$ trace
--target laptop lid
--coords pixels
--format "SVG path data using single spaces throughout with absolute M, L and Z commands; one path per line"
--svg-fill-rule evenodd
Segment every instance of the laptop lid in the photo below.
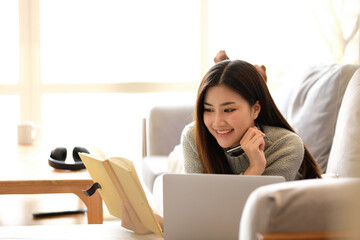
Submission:
M 164 174 L 163 179 L 164 225 L 164 238 L 173 240 L 180 239 L 238 239 L 241 214 L 246 201 L 252 191 L 261 186 L 285 181 L 284 177 L 278 176 L 253 176 L 235 175 L 213 174 Z

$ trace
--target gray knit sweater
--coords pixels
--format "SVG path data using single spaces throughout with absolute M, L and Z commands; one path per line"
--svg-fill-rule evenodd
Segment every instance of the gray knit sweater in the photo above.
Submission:
M 304 155 L 304 147 L 303 142 L 299 136 L 289 130 L 282 128 L 270 126 L 262 126 L 265 135 L 264 139 L 265 143 L 265 148 L 264 152 L 267 163 L 263 175 L 271 175 L 284 176 L 287 182 L 288 181 L 302 178 L 299 171 Z M 182 161 L 184 165 L 184 169 L 186 173 L 201 173 L 201 164 L 196 149 L 194 127 L 194 122 L 185 127 L 182 134 L 181 140 L 183 151 L 183 157 Z M 236 157 L 232 157 L 225 153 L 230 166 L 234 174 L 240 174 L 246 171 L 249 166 L 249 160 L 245 153 L 242 154 Z

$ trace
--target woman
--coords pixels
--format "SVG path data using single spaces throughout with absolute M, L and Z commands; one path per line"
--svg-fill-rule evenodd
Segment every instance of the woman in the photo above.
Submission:
M 226 60 L 218 63 L 210 69 L 201 82 L 198 92 L 195 114 L 195 122 L 185 127 L 182 138 L 185 172 L 219 173 L 253 175 L 283 175 L 287 181 L 296 179 L 315 178 L 321 177 L 320 169 L 302 141 L 286 121 L 276 106 L 262 77 L 254 66 L 246 62 L 238 60 L 232 61 Z M 243 152 L 237 156 L 227 153 L 228 149 L 241 145 Z
M 300 138 L 289 125 L 276 106 L 270 94 L 265 81 L 258 71 L 256 67 L 246 62 L 238 60 L 224 60 L 219 62 L 210 69 L 203 79 L 198 90 L 194 122 L 186 126 L 182 135 L 183 159 L 185 172 L 192 173 L 242 174 L 247 175 L 277 175 L 284 176 L 286 180 L 313 178 L 321 178 L 320 169 Z M 138 233 L 145 233 L 149 232 L 140 222 L 130 204 L 124 204 L 122 226 Z M 236 154 L 228 153 L 229 149 L 241 146 L 242 150 Z M 162 224 L 162 216 L 156 215 L 157 220 Z

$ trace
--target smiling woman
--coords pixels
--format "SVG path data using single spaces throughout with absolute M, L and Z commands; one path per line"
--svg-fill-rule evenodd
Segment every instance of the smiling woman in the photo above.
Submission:
M 209 89 L 204 100 L 204 123 L 209 131 L 216 139 L 219 145 L 223 148 L 232 148 L 239 145 L 242 138 L 248 129 L 255 126 L 255 121 L 260 111 L 260 106 L 258 100 L 253 106 L 249 106 L 247 101 L 233 90 L 223 85 L 219 85 Z
M 195 122 L 185 127 L 182 137 L 184 170 L 189 173 L 193 172 L 256 175 L 277 175 L 284 176 L 287 181 L 296 179 L 315 178 L 320 177 L 320 169 L 300 138 L 283 117 L 276 106 L 272 98 L 265 82 L 254 66 L 246 62 L 238 60 L 232 61 L 226 60 L 218 63 L 210 69 L 203 79 L 199 87 L 195 111 Z M 232 156 L 227 153 L 226 149 L 240 144 L 245 152 L 237 156 Z

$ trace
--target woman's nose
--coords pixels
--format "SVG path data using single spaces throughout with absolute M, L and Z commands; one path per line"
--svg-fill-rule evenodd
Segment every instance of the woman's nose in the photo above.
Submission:
M 213 124 L 214 122 L 214 127 L 220 127 L 224 125 L 225 125 L 225 120 L 222 114 L 221 113 L 217 113 L 216 115 L 215 113 L 215 118 Z

